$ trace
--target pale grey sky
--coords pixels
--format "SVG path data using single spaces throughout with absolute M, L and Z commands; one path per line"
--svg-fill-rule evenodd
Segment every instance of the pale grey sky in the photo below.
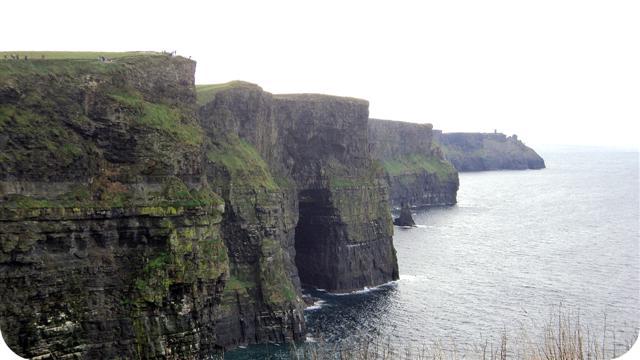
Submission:
M 254 82 L 273 93 L 312 92 L 358 97 L 370 100 L 370 116 L 414 122 L 429 122 L 446 131 L 499 131 L 517 134 L 530 145 L 561 144 L 638 147 L 640 110 L 640 3 L 636 1 L 495 1 L 236 1 L 44 1 L 16 0 L 3 2 L 2 40 L 0 50 L 175 50 L 198 61 L 197 83 L 215 83 L 238 79 Z

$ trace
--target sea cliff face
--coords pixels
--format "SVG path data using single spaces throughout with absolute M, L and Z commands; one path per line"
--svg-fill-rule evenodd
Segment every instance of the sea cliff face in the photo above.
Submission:
M 187 59 L 158 54 L 130 54 L 105 62 L 86 59 L 0 61 L 0 327 L 7 344 L 21 356 L 49 358 L 214 358 L 224 349 L 240 344 L 301 339 L 305 333 L 300 283 L 336 291 L 349 291 L 398 279 L 385 172 L 371 157 L 367 128 L 368 104 L 364 100 L 317 95 L 272 95 L 246 82 L 207 87 L 196 96 L 194 81 L 195 63 Z
M 240 131 L 240 125 L 249 122 L 258 126 L 264 124 L 257 108 L 251 108 L 255 101 L 260 102 L 259 94 L 235 91 L 227 97 L 218 96 L 216 101 L 210 101 L 199 109 L 199 117 L 208 139 L 205 147 L 206 161 L 210 164 L 208 178 L 213 187 L 221 193 L 227 205 L 223 227 L 223 237 L 229 251 L 230 279 L 224 291 L 220 308 L 216 315 L 217 345 L 227 348 L 240 344 L 268 342 L 281 342 L 299 339 L 305 333 L 300 283 L 295 262 L 295 229 L 298 219 L 297 202 L 287 181 L 275 177 L 267 164 L 253 145 L 241 137 L 249 137 Z
M 458 171 L 508 170 L 539 169 L 545 168 L 544 160 L 532 149 L 528 147 L 514 135 L 510 137 L 500 133 L 444 133 L 436 129 L 435 139 L 442 149 L 447 160 L 451 162 Z
M 363 100 L 311 94 L 289 95 L 272 95 L 251 84 L 235 82 L 201 92 L 203 110 L 225 119 L 218 122 L 238 134 L 239 138 L 254 146 L 267 163 L 268 167 L 290 198 L 296 200 L 289 212 L 298 215 L 294 241 L 296 249 L 290 249 L 290 257 L 295 258 L 300 280 L 304 284 L 338 292 L 347 291 L 381 284 L 398 278 L 397 263 L 392 243 L 393 229 L 389 212 L 388 194 L 382 169 L 371 159 L 367 133 L 368 103 Z
M 216 356 L 217 350 L 213 321 L 228 273 L 228 254 L 221 234 L 224 202 L 205 181 L 201 147 L 205 138 L 195 116 L 194 61 L 156 55 L 124 57 L 110 63 L 83 60 L 5 61 L 0 63 L 0 198 L 0 325 L 7 344 L 24 357 L 61 358 L 204 358 Z
M 385 170 L 386 176 L 390 191 L 390 199 L 393 205 L 399 207 L 403 201 L 415 207 L 420 207 L 455 204 L 457 191 L 459 186 L 458 173 L 443 157 L 442 152 L 433 141 L 432 124 L 419 124 L 386 120 L 370 119 L 368 127 L 373 157 L 380 160 Z

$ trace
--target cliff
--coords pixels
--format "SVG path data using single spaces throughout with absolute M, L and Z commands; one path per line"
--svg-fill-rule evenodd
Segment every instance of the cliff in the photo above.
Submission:
M 336 291 L 349 291 L 398 279 L 387 188 L 383 170 L 370 156 L 367 127 L 368 103 L 362 100 L 319 95 L 273 95 L 245 82 L 201 87 L 197 98 L 194 82 L 195 62 L 162 54 L 111 54 L 112 61 L 100 61 L 93 57 L 0 62 L 0 328 L 7 344 L 21 356 L 51 358 L 213 358 L 223 349 L 239 344 L 300 339 L 305 335 L 301 283 Z
M 227 130 L 236 133 L 239 138 L 255 147 L 290 198 L 295 200 L 288 212 L 298 215 L 294 236 L 295 260 L 302 284 L 341 293 L 398 279 L 397 263 L 392 242 L 393 229 L 390 216 L 387 190 L 382 169 L 371 159 L 367 135 L 368 103 L 363 100 L 311 94 L 289 95 L 273 95 L 252 84 L 235 82 L 228 84 L 203 87 L 200 94 L 203 116 Z
M 230 280 L 223 294 L 221 305 L 216 315 L 216 330 L 218 345 L 227 348 L 241 344 L 298 339 L 305 334 L 302 302 L 300 296 L 300 283 L 295 262 L 294 237 L 298 216 L 296 199 L 291 192 L 289 184 L 284 179 L 275 177 L 264 160 L 253 145 L 240 137 L 235 117 L 225 108 L 206 103 L 199 110 L 200 121 L 208 139 L 204 151 L 209 165 L 211 184 L 221 193 L 227 204 L 223 229 L 225 241 L 229 252 Z M 237 102 L 239 110 L 235 115 L 257 125 L 263 123 L 259 114 L 247 107 L 240 97 L 231 97 L 231 102 Z
M 257 304 L 245 332 L 252 342 L 277 341 L 302 337 L 304 325 L 294 260 L 288 256 L 295 220 L 280 211 L 287 199 L 279 192 L 258 153 L 236 137 L 211 133 L 199 123 L 194 82 L 195 61 L 163 55 L 131 55 L 104 62 L 93 60 L 56 60 L 8 61 L 0 63 L 0 123 L 3 149 L 0 161 L 0 187 L 2 199 L 0 230 L 2 278 L 0 320 L 6 342 L 23 356 L 157 358 L 210 358 L 230 343 L 224 323 L 215 323 L 227 309 L 219 304 L 230 297 Z M 236 272 L 237 258 L 247 257 L 247 268 Z M 236 316 L 235 323 L 245 320 Z
M 228 272 L 227 249 L 222 238 L 223 199 L 207 184 L 201 149 L 205 136 L 197 121 L 194 85 L 195 61 L 158 55 L 129 55 L 110 62 L 66 59 L 0 62 L 0 248 L 0 325 L 7 344 L 17 353 L 26 357 L 61 358 L 201 358 L 215 356 L 217 349 L 213 321 Z
M 458 171 L 509 170 L 536 169 L 545 168 L 544 160 L 532 149 L 528 147 L 514 135 L 509 137 L 500 133 L 445 133 L 436 129 L 435 134 L 436 141 L 441 147 L 447 160 L 451 162 Z
M 433 141 L 432 124 L 419 124 L 396 121 L 370 119 L 368 127 L 372 156 L 380 160 L 385 170 L 387 180 L 390 190 L 390 198 L 393 205 L 398 206 L 405 202 L 415 207 L 455 204 L 459 183 L 457 171 L 444 159 L 441 151 Z

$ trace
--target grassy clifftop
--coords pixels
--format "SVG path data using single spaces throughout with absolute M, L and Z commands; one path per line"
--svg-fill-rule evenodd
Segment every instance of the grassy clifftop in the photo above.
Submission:
M 260 88 L 259 86 L 251 83 L 237 80 L 225 83 L 215 84 L 202 84 L 196 85 L 197 99 L 197 103 L 201 106 L 213 100 L 216 94 L 221 91 L 230 89 L 235 88 L 246 88 L 253 89 Z
M 65 181 L 98 176 L 103 172 L 120 173 L 119 181 L 139 181 L 134 177 L 148 175 L 171 176 L 191 171 L 185 167 L 191 166 L 185 158 L 196 152 L 202 141 L 202 133 L 195 116 L 194 62 L 183 58 L 154 53 L 118 53 L 110 63 L 99 60 L 95 53 L 55 53 L 55 58 L 24 60 L 0 60 L 0 132 L 5 140 L 0 158 L 0 180 L 25 181 Z
M 396 176 L 413 174 L 425 171 L 436 175 L 440 180 L 444 181 L 453 176 L 456 172 L 455 168 L 448 162 L 431 155 L 418 154 L 414 154 L 395 159 L 391 159 L 383 161 L 383 167 L 390 176 Z
M 89 59 L 94 60 L 102 56 L 112 59 L 127 57 L 138 56 L 165 55 L 159 52 L 145 51 L 119 52 L 82 52 L 60 51 L 0 51 L 0 59 L 4 59 L 5 56 L 10 59 L 11 55 L 18 56 L 23 60 L 26 55 L 28 59 L 53 59 Z
M 118 70 L 122 70 L 124 64 L 150 60 L 155 58 L 166 59 L 170 55 L 154 52 L 68 52 L 6 51 L 0 53 L 0 76 L 5 75 L 18 75 L 35 74 L 58 75 L 72 73 L 78 74 L 92 72 L 107 74 Z M 17 59 L 12 59 L 12 56 L 17 56 Z M 102 56 L 106 61 L 100 60 Z
M 188 185 L 182 180 L 200 171 L 200 148 L 203 142 L 203 132 L 196 119 L 193 79 L 196 64 L 186 59 L 165 54 L 145 52 L 106 53 L 88 52 L 20 52 L 22 56 L 29 53 L 28 60 L 4 60 L 5 53 L 0 53 L 0 140 L 0 192 L 2 207 L 13 214 L 30 209 L 53 209 L 76 208 L 84 209 L 139 208 L 160 209 L 186 207 L 217 206 L 224 202 L 207 187 Z M 110 57 L 110 62 L 101 61 L 98 56 Z M 37 54 L 45 54 L 45 59 L 35 58 Z M 51 185 L 37 185 L 41 182 Z
M 534 150 L 527 146 L 514 135 L 510 137 L 500 133 L 445 133 L 437 132 L 437 140 L 443 150 L 446 157 L 459 171 L 476 171 L 510 169 L 540 169 L 545 167 L 544 161 Z

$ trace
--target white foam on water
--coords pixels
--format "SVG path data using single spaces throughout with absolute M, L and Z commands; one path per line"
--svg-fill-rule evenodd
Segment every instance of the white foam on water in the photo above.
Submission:
M 380 290 L 385 287 L 392 286 L 397 284 L 397 280 L 395 280 L 373 287 L 364 287 L 363 289 L 350 292 L 346 293 L 329 293 L 330 295 L 339 296 L 343 296 L 354 295 L 363 294 L 371 292 Z
M 309 335 L 306 335 L 305 340 L 305 342 L 310 343 L 316 343 L 317 341 L 316 339 Z
M 315 302 L 314 303 L 314 304 L 309 306 L 304 309 L 305 311 L 309 311 L 318 310 L 322 308 L 326 303 L 324 300 L 319 300 Z

